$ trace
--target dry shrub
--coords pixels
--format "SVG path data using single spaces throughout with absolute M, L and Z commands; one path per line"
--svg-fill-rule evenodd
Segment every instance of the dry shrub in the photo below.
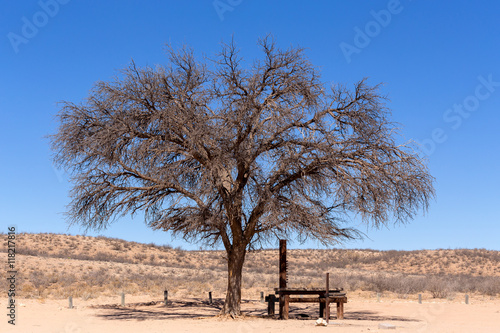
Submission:
M 142 253 L 138 253 L 134 255 L 134 259 L 136 259 L 139 263 L 143 261 L 145 261 L 145 260 L 147 256 L 147 255 Z
M 21 285 L 19 289 L 19 295 L 24 298 L 30 298 L 34 296 L 37 291 L 35 286 L 30 282 L 26 282 Z
M 44 272 L 40 271 L 34 271 L 29 274 L 29 280 L 34 287 L 35 287 L 37 291 L 39 296 L 41 296 L 43 292 L 49 285 L 49 278 Z
M 444 298 L 448 297 L 453 290 L 452 283 L 448 280 L 442 277 L 433 277 L 429 279 L 428 280 L 426 288 L 431 294 L 433 298 Z

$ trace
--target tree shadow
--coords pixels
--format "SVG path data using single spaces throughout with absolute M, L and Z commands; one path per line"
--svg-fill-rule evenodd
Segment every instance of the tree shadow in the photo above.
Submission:
M 398 316 L 392 316 L 382 315 L 375 311 L 371 311 L 367 310 L 363 311 L 353 311 L 345 310 L 344 315 L 344 320 L 356 320 L 379 321 L 390 321 L 417 322 L 420 321 L 413 318 L 402 317 Z M 313 304 L 315 305 L 309 305 L 302 307 L 290 307 L 289 313 L 289 317 L 295 319 L 319 319 L 319 305 Z M 333 304 L 330 309 L 330 319 L 337 319 L 336 312 L 336 306 L 337 305 Z
M 367 311 L 356 311 L 346 312 L 344 316 L 345 320 L 358 320 L 381 321 L 393 321 L 414 322 L 419 322 L 420 320 L 414 318 L 410 318 L 398 316 L 394 316 L 380 315 L 375 311 L 371 311 L 365 310 Z
M 214 299 L 212 304 L 205 300 L 197 298 L 184 301 L 171 301 L 166 305 L 160 301 L 156 301 L 141 303 L 127 303 L 124 307 L 116 304 L 104 305 L 97 305 L 90 307 L 101 311 L 96 316 L 103 319 L 112 320 L 134 320 L 138 321 L 147 320 L 190 319 L 212 318 L 219 315 L 224 303 L 224 299 Z M 420 322 L 416 319 L 398 316 L 392 316 L 382 315 L 375 311 L 366 310 L 364 311 L 349 311 L 347 310 L 344 315 L 345 320 L 389 321 L 414 322 Z M 242 300 L 242 314 L 247 317 L 257 318 L 278 319 L 277 306 L 275 316 L 269 316 L 267 313 L 267 304 L 246 300 Z M 319 318 L 319 305 L 315 304 L 298 306 L 290 306 L 289 315 L 289 319 L 302 320 L 315 320 Z M 336 306 L 331 306 L 331 319 L 336 320 Z
M 202 318 L 209 318 L 218 315 L 223 305 L 223 300 L 215 299 L 211 305 L 208 301 L 198 299 L 193 299 L 189 301 L 171 301 L 166 305 L 160 301 L 155 301 L 143 303 L 127 303 L 123 306 L 115 304 L 107 305 L 100 305 L 92 306 L 93 309 L 104 310 L 96 315 L 97 317 L 110 320 L 136 320 L 138 321 L 152 319 L 156 320 L 177 319 Z
M 346 310 L 344 314 L 344 320 L 356 320 L 379 321 L 391 321 L 414 322 L 419 322 L 419 320 L 412 318 L 397 316 L 393 316 L 383 315 L 375 311 L 366 310 L 364 311 L 352 311 Z M 289 313 L 289 319 L 308 320 L 315 320 L 319 318 L 319 305 L 314 304 L 298 307 L 294 306 L 290 306 Z M 330 310 L 330 319 L 335 320 L 337 319 L 336 312 L 336 307 L 334 303 Z M 267 311 L 263 314 L 266 315 Z

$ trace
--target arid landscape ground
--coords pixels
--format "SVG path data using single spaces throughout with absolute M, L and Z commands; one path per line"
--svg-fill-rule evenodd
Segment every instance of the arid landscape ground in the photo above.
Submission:
M 290 313 L 295 319 L 285 322 L 266 318 L 266 304 L 260 301 L 260 293 L 271 294 L 278 283 L 278 251 L 274 249 L 252 251 L 248 254 L 244 270 L 242 307 L 246 315 L 245 319 L 225 320 L 216 317 L 223 300 L 226 288 L 226 265 L 224 251 L 186 251 L 178 248 L 130 242 L 102 237 L 73 236 L 54 234 L 18 234 L 16 242 L 17 283 L 16 301 L 18 305 L 17 326 L 13 327 L 4 319 L 0 325 L 1 331 L 34 332 L 103 332 L 116 327 L 125 332 L 139 331 L 150 332 L 305 332 L 315 328 L 314 323 L 318 316 L 317 304 L 292 304 Z M 324 273 L 330 272 L 332 286 L 344 288 L 348 296 L 345 312 L 345 321 L 333 320 L 327 329 L 337 328 L 344 332 L 370 332 L 382 330 L 381 324 L 389 324 L 404 332 L 500 332 L 500 252 L 481 249 L 463 249 L 404 251 L 389 251 L 332 249 L 328 250 L 288 250 L 289 274 L 288 282 L 291 287 L 324 287 Z M 166 306 L 162 303 L 164 290 L 168 290 L 170 303 Z M 7 279 L 1 279 L 0 288 L 7 291 Z M 68 309 L 68 296 L 73 297 L 74 309 Z M 4 309 L 8 299 L 4 292 L 0 299 Z M 207 303 L 210 290 L 214 299 L 213 305 Z M 3 241 L 0 250 L 6 257 L 6 245 Z M 125 295 L 125 307 L 120 304 L 122 291 Z M 418 304 L 418 294 L 422 294 L 422 304 Z M 469 297 L 469 304 L 465 304 L 465 294 Z

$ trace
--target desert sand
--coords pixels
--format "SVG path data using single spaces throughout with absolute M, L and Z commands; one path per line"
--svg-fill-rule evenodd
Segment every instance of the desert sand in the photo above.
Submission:
M 324 286 L 325 272 L 330 272 L 331 286 L 344 288 L 349 299 L 345 307 L 345 320 L 332 319 L 328 327 L 315 327 L 319 304 L 291 303 L 290 314 L 294 319 L 284 321 L 267 317 L 267 304 L 259 302 L 260 292 L 272 293 L 278 284 L 278 254 L 276 248 L 249 252 L 245 266 L 242 293 L 244 318 L 229 320 L 217 317 L 226 291 L 227 267 L 223 251 L 186 251 L 165 246 L 128 242 L 116 239 L 49 234 L 19 234 L 16 267 L 18 274 L 16 282 L 16 326 L 8 325 L 6 293 L 0 296 L 0 308 L 4 310 L 0 317 L 0 332 L 29 332 L 72 333 L 95 332 L 117 333 L 138 332 L 237 332 L 254 333 L 275 332 L 384 332 L 383 325 L 391 325 L 398 332 L 500 332 L 500 252 L 480 249 L 401 251 L 349 250 L 292 250 L 288 251 L 289 267 L 288 282 L 290 287 L 320 288 Z M 165 288 L 169 291 L 170 304 L 166 306 L 161 302 Z M 213 292 L 214 304 L 208 305 L 208 290 Z M 71 294 L 75 308 L 69 310 L 67 298 Z M 0 289 L 7 290 L 7 279 L 1 279 Z M 120 292 L 126 293 L 125 306 L 121 306 Z M 5 244 L 0 244 L 0 251 L 6 256 Z M 470 295 L 470 304 L 465 304 L 465 294 Z M 423 304 L 418 304 L 418 294 L 422 294 Z M 380 302 L 377 301 L 377 292 L 381 294 Z
M 205 333 L 218 332 L 244 333 L 285 332 L 289 333 L 302 332 L 386 332 L 388 328 L 382 328 L 386 323 L 395 327 L 389 331 L 406 332 L 500 332 L 500 299 L 471 299 L 469 305 L 459 301 L 440 300 L 423 302 L 395 299 L 382 299 L 379 303 L 376 299 L 351 298 L 345 308 L 345 320 L 336 320 L 334 315 L 327 327 L 314 326 L 317 316 L 317 304 L 292 304 L 290 313 L 291 317 L 301 315 L 306 319 L 292 319 L 285 321 L 276 319 L 266 318 L 266 304 L 256 300 L 245 300 L 241 306 L 246 315 L 243 319 L 222 319 L 217 317 L 218 308 L 222 303 L 222 299 L 215 299 L 213 305 L 208 305 L 206 301 L 192 298 L 171 299 L 172 303 L 166 306 L 159 299 L 153 300 L 147 296 L 131 296 L 127 298 L 125 306 L 121 307 L 119 297 L 102 297 L 88 300 L 74 299 L 74 309 L 68 309 L 68 300 L 17 299 L 18 306 L 15 326 L 9 325 L 4 317 L 0 326 L 0 332 L 73 333 L 96 332 L 118 332 L 122 333 L 135 332 L 201 332 Z M 8 299 L 2 297 L 1 304 L 4 309 Z

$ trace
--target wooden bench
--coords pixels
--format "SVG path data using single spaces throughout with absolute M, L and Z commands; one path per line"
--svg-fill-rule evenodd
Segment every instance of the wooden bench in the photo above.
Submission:
M 330 308 L 329 309 L 330 303 L 337 303 L 337 319 L 344 319 L 344 303 L 347 303 L 347 299 L 346 294 L 342 292 L 342 289 L 329 290 L 328 299 L 326 297 L 326 289 L 302 289 L 280 288 L 275 288 L 275 293 L 279 296 L 271 295 L 267 296 L 265 300 L 268 302 L 268 315 L 274 315 L 275 311 L 275 302 L 279 300 L 279 315 L 280 319 L 289 319 L 289 303 L 300 303 L 304 302 L 315 303 L 319 303 L 319 316 L 329 320 Z M 292 296 L 306 296 L 304 297 L 290 297 Z
M 337 319 L 344 319 L 344 303 L 347 303 L 346 293 L 342 293 L 343 289 L 337 289 L 331 290 L 329 282 L 329 273 L 326 273 L 326 284 L 324 289 L 295 289 L 287 288 L 287 271 L 286 248 L 286 240 L 280 240 L 279 245 L 279 288 L 275 288 L 275 294 L 278 294 L 279 308 L 279 319 L 288 319 L 289 315 L 289 302 L 319 302 L 319 316 L 324 318 L 328 324 L 330 316 L 330 303 L 337 303 Z M 268 302 L 268 314 L 274 316 L 276 297 L 275 295 L 269 295 L 266 299 Z M 309 296 L 307 297 L 289 297 L 292 296 Z

